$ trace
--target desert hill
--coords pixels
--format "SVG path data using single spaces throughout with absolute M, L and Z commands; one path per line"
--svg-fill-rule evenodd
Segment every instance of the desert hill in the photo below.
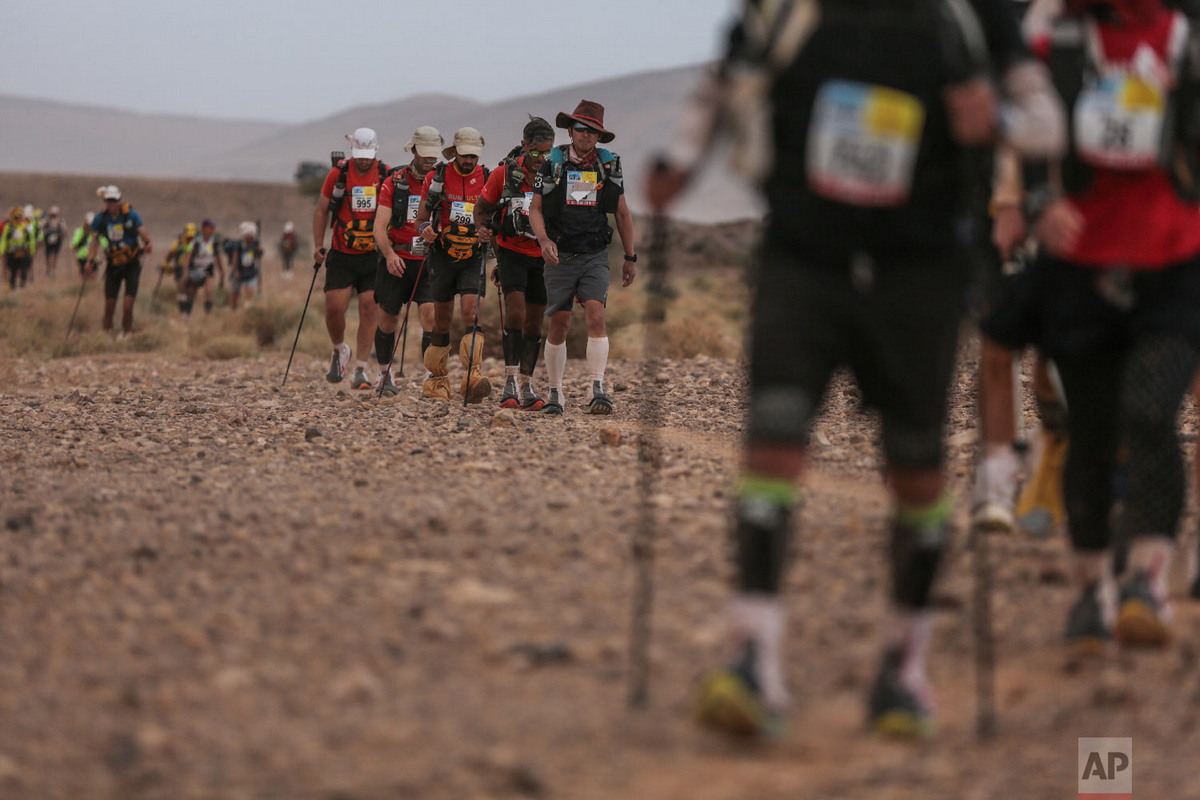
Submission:
M 361 126 L 375 127 L 381 138 L 381 157 L 390 164 L 406 160 L 402 147 L 414 128 L 425 123 L 438 127 L 449 141 L 455 128 L 468 125 L 478 128 L 486 138 L 485 163 L 496 163 L 518 140 L 529 113 L 552 120 L 559 111 L 571 111 L 582 97 L 600 102 L 606 106 L 605 125 L 618 135 L 610 147 L 623 157 L 629 201 L 635 211 L 643 210 L 641 195 L 642 178 L 653 155 L 669 147 L 685 105 L 707 67 L 696 65 L 639 73 L 488 103 L 428 92 L 398 100 L 344 109 L 300 124 L 237 121 L 134 113 L 111 109 L 0 96 L 0 170 L 9 171 L 272 182 L 290 182 L 299 161 L 325 161 L 330 151 L 346 147 L 343 135 Z M 762 212 L 753 192 L 717 163 L 673 214 L 682 220 L 716 222 L 755 217 Z

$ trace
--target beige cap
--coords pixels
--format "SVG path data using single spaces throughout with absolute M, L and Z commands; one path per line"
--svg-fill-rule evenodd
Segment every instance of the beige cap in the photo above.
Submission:
M 423 158 L 438 157 L 444 144 L 444 138 L 435 127 L 425 125 L 417 128 L 410 139 L 404 146 L 405 152 L 412 152 Z
M 462 127 L 455 132 L 452 146 L 446 148 L 442 151 L 444 159 L 452 159 L 456 154 L 481 156 L 485 142 L 483 137 L 477 129 L 470 127 Z

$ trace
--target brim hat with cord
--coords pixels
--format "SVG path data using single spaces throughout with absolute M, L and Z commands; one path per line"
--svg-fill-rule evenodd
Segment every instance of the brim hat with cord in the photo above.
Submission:
M 580 100 L 573 113 L 559 112 L 555 122 L 557 128 L 568 129 L 578 122 L 596 130 L 600 133 L 599 143 L 607 143 L 612 141 L 616 138 L 614 133 L 604 128 L 604 108 L 601 104 L 586 100 Z

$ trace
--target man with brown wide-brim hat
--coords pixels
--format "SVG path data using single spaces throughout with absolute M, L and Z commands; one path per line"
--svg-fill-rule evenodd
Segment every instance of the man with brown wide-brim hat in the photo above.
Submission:
M 572 114 L 558 113 L 556 126 L 567 129 L 571 142 L 554 148 L 536 176 L 528 217 L 546 266 L 544 271 L 549 321 L 544 352 L 550 393 L 542 413 L 563 414 L 566 405 L 562 382 L 566 364 L 566 338 L 576 300 L 584 307 L 588 337 L 586 354 L 589 383 L 584 411 L 591 414 L 611 414 L 614 404 L 603 387 L 609 347 L 606 329 L 605 310 L 609 285 L 608 245 L 613 236 L 608 217 L 613 215 L 625 255 L 622 270 L 622 285 L 628 287 L 636 277 L 635 233 L 633 219 L 625 200 L 620 159 L 616 154 L 596 145 L 612 141 L 616 135 L 604 128 L 604 107 L 583 99 Z
M 604 108 L 601 104 L 586 100 L 581 100 L 572 114 L 561 112 L 556 116 L 555 126 L 562 129 L 570 129 L 574 124 L 579 123 L 586 125 L 599 132 L 599 143 L 609 143 L 615 139 L 615 133 L 604 129 Z

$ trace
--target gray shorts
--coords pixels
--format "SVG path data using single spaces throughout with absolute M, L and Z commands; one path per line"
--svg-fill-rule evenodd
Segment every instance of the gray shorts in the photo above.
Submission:
M 583 254 L 559 253 L 560 263 L 556 265 L 545 264 L 544 277 L 547 296 L 546 317 L 558 311 L 570 311 L 576 298 L 581 302 L 593 300 L 606 304 L 609 281 L 609 267 L 606 249 L 595 252 Z

